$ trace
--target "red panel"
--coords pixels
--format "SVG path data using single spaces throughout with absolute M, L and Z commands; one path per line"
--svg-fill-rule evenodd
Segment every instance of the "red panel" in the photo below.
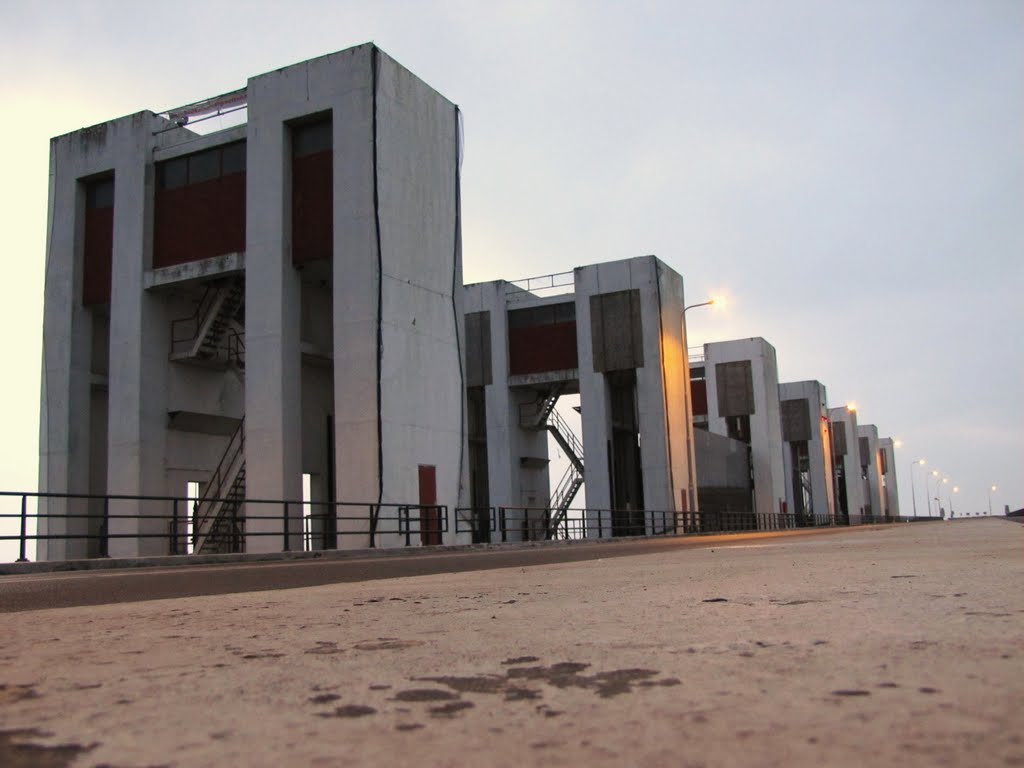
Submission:
M 246 173 L 240 172 L 191 185 L 170 189 L 158 190 L 155 201 L 153 267 L 165 267 L 245 250 Z
M 327 150 L 307 155 L 293 158 L 292 175 L 292 260 L 295 265 L 322 258 L 331 258 L 333 253 L 333 151 Z
M 702 379 L 698 380 L 691 380 L 690 384 L 691 388 L 691 398 L 693 415 L 707 415 L 708 411 L 706 381 L 707 380 Z
M 419 491 L 421 543 L 425 545 L 441 545 L 441 531 L 440 510 L 435 506 L 437 502 L 436 485 L 436 467 L 432 465 L 419 465 L 418 471 Z
M 109 303 L 111 294 L 113 227 L 113 207 L 87 209 L 85 213 L 85 224 L 83 256 L 83 291 L 82 300 L 84 305 Z
M 576 321 L 509 329 L 509 366 L 511 375 L 517 375 L 578 368 L 578 356 L 576 332 Z

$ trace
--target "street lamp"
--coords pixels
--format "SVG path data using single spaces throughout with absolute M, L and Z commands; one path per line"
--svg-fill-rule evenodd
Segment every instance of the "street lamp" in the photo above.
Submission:
M 992 492 L 998 490 L 998 486 L 993 485 L 989 488 L 988 497 L 988 512 L 989 516 L 992 516 Z
M 954 515 L 953 502 L 954 495 L 959 492 L 959 486 L 953 486 L 951 494 L 949 498 L 950 504 L 950 519 L 952 519 Z
M 916 498 L 916 491 L 914 481 L 914 468 L 918 466 L 922 466 L 926 464 L 926 460 L 923 458 L 916 460 L 912 463 L 910 477 L 911 475 L 913 512 L 915 518 L 917 517 Z
M 710 306 L 716 304 L 716 298 L 711 298 L 710 300 L 703 302 L 690 305 L 684 307 L 684 313 L 692 309 L 705 306 Z
M 930 504 L 931 499 L 930 492 L 930 488 L 928 476 L 926 476 L 926 498 L 928 505 L 928 516 L 932 517 L 931 505 Z M 936 478 L 936 487 L 938 484 L 939 470 L 933 469 L 930 476 Z

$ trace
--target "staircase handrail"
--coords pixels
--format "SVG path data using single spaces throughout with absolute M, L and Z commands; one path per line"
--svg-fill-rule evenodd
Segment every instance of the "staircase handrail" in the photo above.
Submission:
M 217 467 L 212 474 L 204 492 L 195 504 L 195 509 L 200 509 L 209 501 L 223 499 L 221 494 L 226 483 L 230 479 L 226 475 L 227 470 L 234 464 L 236 458 L 244 449 L 244 416 L 233 433 Z M 197 520 L 196 527 L 200 528 L 206 523 L 209 516 L 209 508 L 202 520 Z
M 551 509 L 561 511 L 563 505 L 570 489 L 575 483 L 580 474 L 574 465 L 570 463 L 555 489 L 550 501 L 549 505 Z
M 583 446 L 573 430 L 556 410 L 553 408 L 548 417 L 548 425 L 558 431 L 569 445 L 579 462 L 582 463 L 584 458 L 583 451 Z
M 245 350 L 244 333 L 240 333 L 236 330 L 232 329 L 228 331 L 227 344 L 228 361 L 244 368 L 245 360 Z
M 544 427 L 548 416 L 554 409 L 564 387 L 564 382 L 559 382 L 554 385 L 552 389 L 541 393 L 535 400 L 525 403 L 519 403 L 519 425 L 525 428 L 540 429 Z
M 216 302 L 218 285 L 214 283 L 206 286 L 203 294 L 192 315 L 171 321 L 171 352 L 175 352 L 179 344 L 194 342 L 198 336 L 199 331 Z M 186 323 L 193 323 L 191 335 L 178 337 L 176 330 L 179 326 Z

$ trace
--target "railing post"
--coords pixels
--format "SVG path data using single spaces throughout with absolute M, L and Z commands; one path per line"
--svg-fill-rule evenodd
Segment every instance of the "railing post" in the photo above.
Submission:
M 284 545 L 283 552 L 290 552 L 290 515 L 289 502 L 284 500 L 283 518 L 284 538 Z
M 22 495 L 21 505 L 20 528 L 19 551 L 19 557 L 17 562 L 27 562 L 26 551 L 27 521 L 27 495 Z M 38 516 L 37 518 L 37 526 L 38 524 Z
M 498 507 L 498 520 L 501 537 L 501 540 L 504 544 L 507 540 L 506 521 L 506 511 L 504 507 Z
M 169 528 L 169 550 L 171 555 L 177 555 L 177 536 L 178 514 L 178 500 L 176 497 L 172 504 L 172 517 Z
M 404 514 L 405 518 L 405 546 L 411 546 L 411 512 L 410 507 L 406 506 L 401 510 L 401 514 Z
M 104 496 L 103 507 L 103 514 L 100 534 L 101 540 L 100 542 L 101 546 L 100 557 L 109 557 L 109 496 Z

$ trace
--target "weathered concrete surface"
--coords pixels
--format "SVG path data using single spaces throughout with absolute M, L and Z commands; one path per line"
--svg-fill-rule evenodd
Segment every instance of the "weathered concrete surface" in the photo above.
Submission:
M 101 765 L 634 765 L 657 766 L 791 765 L 1024 766 L 1024 742 L 1016 726 L 1024 699 L 1024 594 L 1014 588 L 1024 576 L 1024 529 L 998 519 L 888 527 L 831 536 L 724 543 L 633 557 L 265 592 L 7 614 L 0 663 L 0 731 L 34 729 L 52 736 L 0 736 L 0 763 L 17 764 L 11 741 L 64 746 L 49 764 Z M 96 746 L 76 755 L 73 745 Z

